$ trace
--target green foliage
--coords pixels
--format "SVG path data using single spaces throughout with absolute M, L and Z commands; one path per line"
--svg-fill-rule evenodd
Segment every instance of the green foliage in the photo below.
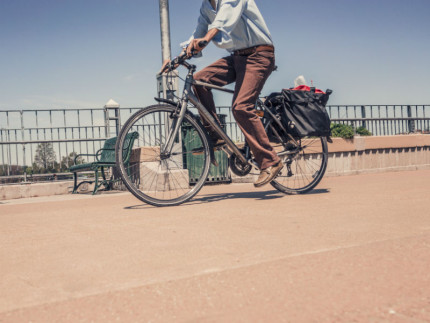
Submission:
M 338 124 L 332 123 L 331 126 L 332 137 L 340 137 L 346 139 L 352 139 L 354 136 L 354 129 L 351 125 L 343 124 Z
M 372 136 L 372 133 L 364 127 L 361 126 L 354 130 L 354 128 L 352 125 L 342 124 L 338 124 L 332 123 L 331 126 L 332 137 L 340 137 L 346 139 L 352 139 L 354 136 L 354 134 L 362 136 Z
M 362 126 L 361 126 L 356 129 L 356 131 L 357 135 L 364 136 L 372 136 L 372 134 L 369 130 Z
M 72 152 L 67 156 L 63 157 L 60 164 L 60 171 L 62 172 L 66 172 L 69 167 L 73 165 L 75 165 L 75 160 L 76 162 L 76 165 L 81 164 L 85 162 L 85 160 L 81 157 L 76 157 L 78 154 L 76 152 Z
M 18 165 L 10 165 L 2 164 L 4 165 L 0 165 L 0 176 L 9 176 L 18 175 L 22 174 L 22 166 Z

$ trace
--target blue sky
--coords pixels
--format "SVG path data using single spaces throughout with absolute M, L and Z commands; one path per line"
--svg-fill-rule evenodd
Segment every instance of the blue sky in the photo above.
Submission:
M 155 75 L 161 65 L 161 54 L 158 0 L 0 0 L 0 7 L 0 109 L 67 108 L 101 108 L 111 97 L 123 107 L 152 105 L 156 91 Z M 262 94 L 267 94 L 293 85 L 294 78 L 301 74 L 319 88 L 335 90 L 329 104 L 430 104 L 430 0 L 328 0 L 288 1 L 256 0 L 272 34 L 275 44 L 278 69 L 269 79 Z M 188 38 L 195 27 L 201 0 L 170 0 L 172 56 L 179 52 L 179 43 Z M 204 51 L 204 57 L 193 61 L 201 68 L 227 53 L 211 45 Z M 232 98 L 223 94 L 216 97 L 220 105 L 228 105 Z

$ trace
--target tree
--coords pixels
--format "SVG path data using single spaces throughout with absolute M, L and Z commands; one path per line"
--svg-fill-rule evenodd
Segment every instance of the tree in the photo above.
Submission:
M 54 169 L 55 168 L 56 160 L 56 156 L 52 143 L 40 143 L 37 147 L 34 162 L 38 169 L 46 171 L 50 169 Z
M 84 159 L 81 157 L 76 158 L 77 155 L 79 155 L 75 152 L 71 152 L 68 156 L 63 157 L 60 164 L 60 171 L 63 172 L 67 170 L 70 166 L 75 165 L 75 157 L 76 159 L 76 164 L 80 164 L 84 163 Z

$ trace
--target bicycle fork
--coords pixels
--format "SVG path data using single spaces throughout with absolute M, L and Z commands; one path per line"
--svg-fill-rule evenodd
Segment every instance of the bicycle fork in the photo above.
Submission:
M 179 130 L 187 110 L 187 104 L 186 100 L 183 100 L 177 118 L 172 118 L 173 120 L 171 127 L 166 140 L 166 144 L 161 149 L 161 157 L 163 157 L 168 158 L 170 155 L 172 151 L 175 140 L 179 132 Z

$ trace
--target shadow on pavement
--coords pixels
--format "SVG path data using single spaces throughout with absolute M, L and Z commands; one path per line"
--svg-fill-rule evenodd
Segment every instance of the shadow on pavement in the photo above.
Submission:
M 328 189 L 315 189 L 309 192 L 304 194 L 305 195 L 310 195 L 319 194 L 328 193 L 331 191 Z
M 172 207 L 179 207 L 183 206 L 196 205 L 206 203 L 210 203 L 224 200 L 229 199 L 243 199 L 266 200 L 276 199 L 285 197 L 289 196 L 276 190 L 269 191 L 243 192 L 229 193 L 209 194 L 194 198 L 190 201 L 180 205 Z M 140 209 L 153 208 L 154 206 L 143 204 L 141 205 L 137 205 L 125 207 L 124 209 Z M 316 189 L 309 192 L 304 195 L 322 194 L 331 192 L 327 189 Z

